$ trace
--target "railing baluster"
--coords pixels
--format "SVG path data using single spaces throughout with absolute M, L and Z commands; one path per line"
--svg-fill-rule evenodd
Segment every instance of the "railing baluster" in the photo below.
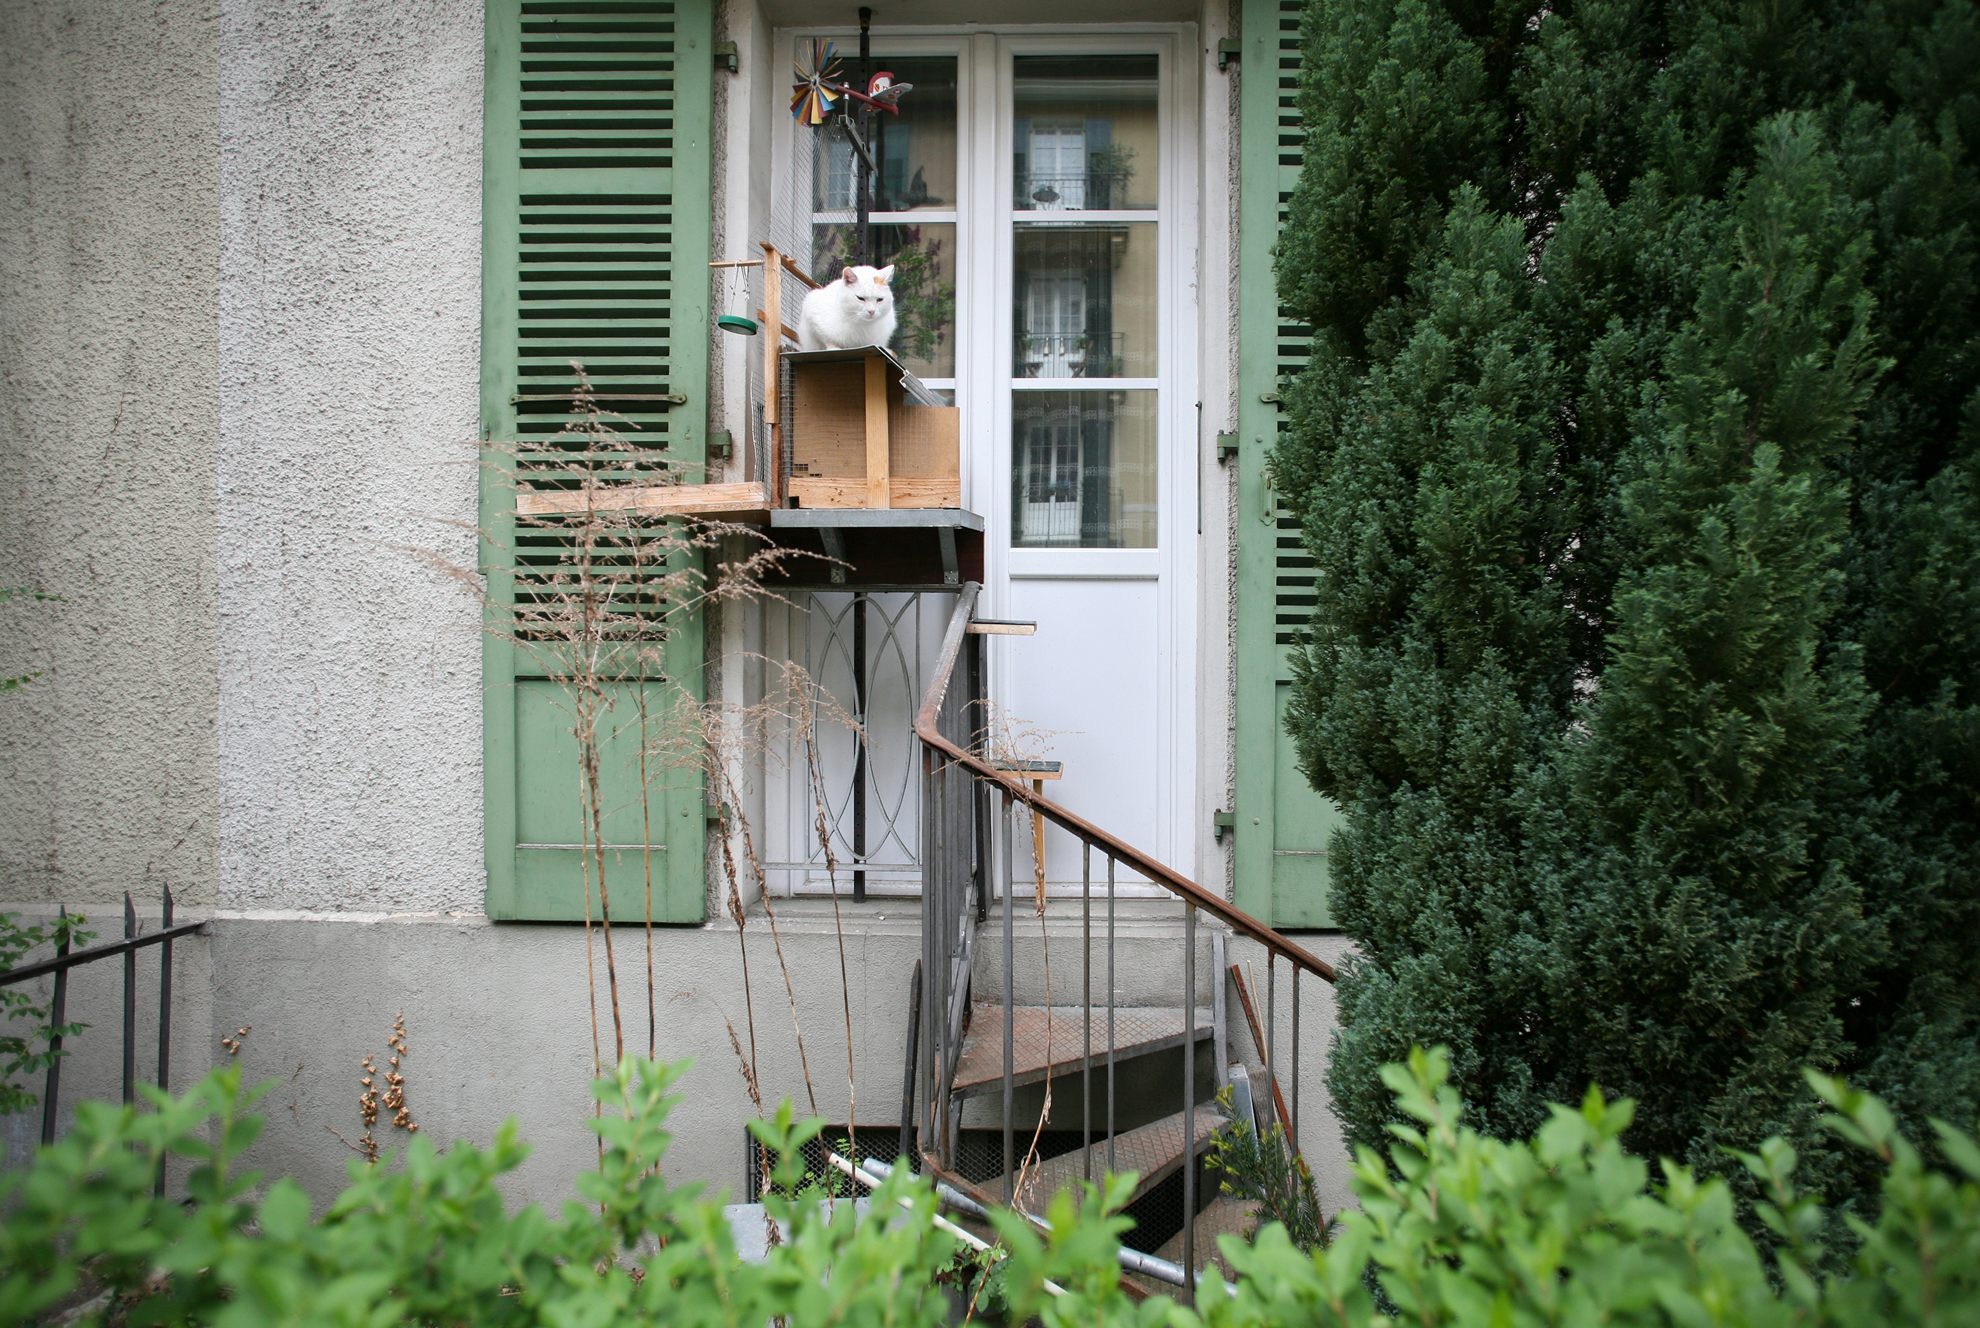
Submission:
M 1195 1026 L 1194 1022 L 1196 909 L 1194 905 L 1184 902 L 1184 1053 L 1183 1264 L 1186 1274 L 1182 1290 L 1184 1303 L 1194 1303 L 1196 1187 Z
M 63 1036 L 61 1030 L 66 1022 L 66 1001 L 68 969 L 63 967 L 55 971 L 51 1007 L 51 1033 L 49 1039 L 50 1062 L 45 1076 L 41 1140 L 44 1145 L 54 1144 L 60 1086 Z M 68 915 L 65 904 L 59 908 L 58 936 L 55 954 L 57 960 L 68 957 L 71 949 L 67 925 Z
M 1116 1169 L 1115 1146 L 1116 1124 L 1116 993 L 1115 970 L 1116 914 L 1115 905 L 1115 860 L 1110 853 L 1107 859 L 1107 1125 L 1107 1171 L 1110 1176 Z
M 1276 1039 L 1275 1027 L 1276 1011 L 1276 952 L 1267 950 L 1268 978 L 1266 991 L 1265 1032 L 1266 1047 L 1264 1053 L 1267 1076 L 1267 1085 L 1272 1094 L 1263 1114 L 1268 1120 L 1274 1115 L 1273 1104 L 1278 1101 L 1279 1088 L 1276 1076 L 1276 1059 L 1275 1055 Z
M 923 1150 L 940 1152 L 935 1129 L 935 1106 L 939 1073 L 935 1024 L 946 1019 L 946 985 L 933 951 L 940 938 L 940 916 L 947 906 L 947 861 L 942 855 L 941 815 L 942 799 L 936 754 L 925 746 L 922 751 L 923 818 L 921 830 L 923 881 L 921 950 L 923 971 L 922 1001 L 924 1006 L 921 1035 L 923 1103 L 919 1117 Z
M 158 1031 L 157 1085 L 161 1092 L 170 1092 L 170 1057 L 173 942 L 167 938 L 160 946 L 160 1002 Z M 161 930 L 169 933 L 174 921 L 175 911 L 172 893 L 167 885 L 162 888 Z M 166 1182 L 166 1155 L 161 1151 L 154 1183 L 154 1196 L 163 1198 Z
M 1295 1155 L 1300 1155 L 1299 1132 L 1300 1069 L 1300 1005 L 1299 990 L 1300 968 L 1294 964 L 1291 968 L 1291 1021 L 1292 1055 L 1291 1074 L 1292 1082 L 1291 1105 L 1291 1145 Z
M 1083 1178 L 1090 1183 L 1092 1179 L 1091 1128 L 1092 1004 L 1091 995 L 1091 844 L 1082 843 L 1082 958 L 1083 1008 L 1082 1101 L 1082 1160 Z
M 1014 922 L 1012 832 L 1014 806 L 1012 796 L 1006 792 L 1002 805 L 1002 823 L 1000 832 L 1001 862 L 996 876 L 1002 895 L 1002 908 L 1004 991 L 1002 1113 L 1003 1145 L 1006 1203 L 1015 1204 L 1014 1122 Z
M 136 952 L 134 948 L 124 952 L 124 1009 L 122 1073 L 122 1100 L 126 1105 L 133 1104 L 135 1080 Z M 137 936 L 137 919 L 133 901 L 128 891 L 124 895 L 124 936 L 127 941 Z

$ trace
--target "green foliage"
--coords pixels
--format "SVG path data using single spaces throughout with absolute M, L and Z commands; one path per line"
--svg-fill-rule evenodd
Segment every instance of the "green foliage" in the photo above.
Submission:
M 1297 1248 L 1308 1251 L 1324 1243 L 1329 1232 L 1313 1179 L 1303 1159 L 1288 1145 L 1283 1125 L 1276 1120 L 1262 1135 L 1247 1119 L 1238 1118 L 1219 1128 L 1211 1137 L 1205 1165 L 1221 1191 L 1249 1205 L 1257 1213 L 1246 1236 L 1268 1222 L 1280 1225 Z M 1227 1112 L 1230 1108 L 1231 1092 L 1226 1088 L 1217 1099 Z
M 52 1023 L 52 1006 L 38 1002 L 19 986 L 0 987 L 0 1117 L 21 1113 L 38 1103 L 38 1096 L 18 1081 L 44 1074 L 61 1053 L 51 1045 L 57 1035 L 66 1038 L 80 1032 L 86 1025 L 71 1021 L 58 1026 Z M 37 949 L 67 943 L 72 946 L 86 945 L 95 935 L 86 929 L 84 916 L 62 914 L 52 921 L 23 926 L 15 913 L 0 913 L 0 972 L 11 970 Z
M 782 1109 L 748 1128 L 776 1157 L 767 1209 L 784 1233 L 760 1264 L 739 1261 L 720 1203 L 664 1181 L 665 1123 L 680 1070 L 632 1060 L 595 1086 L 604 1159 L 560 1217 L 506 1207 L 498 1184 L 527 1151 L 507 1126 L 486 1150 L 461 1142 L 443 1151 L 417 1136 L 402 1158 L 374 1167 L 352 1162 L 350 1186 L 319 1213 L 291 1180 L 267 1184 L 241 1164 L 261 1125 L 230 1066 L 178 1099 L 152 1092 L 149 1112 L 85 1102 L 70 1135 L 0 1182 L 0 1322 L 21 1322 L 102 1288 L 116 1296 L 95 1321 L 229 1325 L 362 1324 L 940 1324 L 951 1318 L 945 1287 L 960 1274 L 979 1311 L 1058 1328 L 1110 1325 L 1376 1325 L 1394 1322 L 1376 1300 L 1420 1324 L 1810 1325 L 1967 1323 L 1980 1311 L 1980 1138 L 1936 1125 L 1941 1165 L 1929 1166 L 1879 1100 L 1817 1075 L 1810 1080 L 1835 1110 L 1824 1122 L 1881 1175 L 1881 1215 L 1849 1219 L 1861 1237 L 1853 1268 L 1821 1276 L 1824 1209 L 1795 1188 L 1796 1152 L 1778 1138 L 1741 1157 L 1766 1193 L 1760 1210 L 1780 1243 L 1770 1257 L 1738 1226 L 1728 1185 L 1668 1162 L 1656 1173 L 1620 1145 L 1633 1108 L 1590 1091 L 1578 1110 L 1556 1107 L 1530 1142 L 1502 1143 L 1465 1124 L 1443 1050 L 1383 1070 L 1400 1112 L 1386 1156 L 1360 1148 L 1353 1181 L 1360 1208 L 1343 1214 L 1330 1244 L 1304 1251 L 1274 1222 L 1251 1245 L 1225 1236 L 1221 1250 L 1240 1278 L 1232 1289 L 1207 1281 L 1195 1313 L 1158 1296 L 1136 1306 L 1121 1285 L 1116 1259 L 1131 1177 L 1052 1200 L 1045 1232 L 1006 1212 L 992 1215 L 1005 1258 L 957 1263 L 957 1244 L 930 1223 L 936 1201 L 928 1183 L 899 1168 L 863 1213 L 804 1186 L 804 1146 L 825 1128 Z M 160 1157 L 180 1159 L 185 1201 L 150 1197 Z
M 1888 1099 L 1913 1132 L 1980 1099 L 1980 801 L 1980 75 L 1980 9 L 1967 0 L 1528 4 L 1385 0 L 1308 9 L 1303 84 L 1306 163 L 1278 256 L 1281 292 L 1314 330 L 1312 363 L 1286 393 L 1292 426 L 1274 466 L 1323 572 L 1289 719 L 1307 773 L 1345 812 L 1333 851 L 1332 910 L 1358 947 L 1343 986 L 1330 1082 L 1353 1141 L 1377 1146 L 1396 1114 L 1378 1072 L 1414 1044 L 1444 1043 L 1480 1128 L 1505 1139 L 1527 1136 L 1591 1080 L 1637 1101 L 1636 1150 L 1726 1177 L 1749 1202 L 1762 1187 L 1725 1147 L 1778 1132 L 1821 1186 L 1866 1196 L 1876 1172 L 1820 1129 L 1797 1072 L 1806 1064 L 1848 1074 Z

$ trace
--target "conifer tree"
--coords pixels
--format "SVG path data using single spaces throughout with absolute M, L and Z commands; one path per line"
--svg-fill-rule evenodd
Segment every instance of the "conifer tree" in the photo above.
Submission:
M 1278 253 L 1281 290 L 1313 330 L 1312 362 L 1287 392 L 1292 428 L 1273 463 L 1322 570 L 1289 720 L 1309 778 L 1346 813 L 1334 851 L 1334 911 L 1360 951 L 1343 982 L 1330 1083 L 1352 1138 L 1376 1144 L 1389 1115 L 1375 1069 L 1416 1043 L 1449 1043 L 1455 1076 L 1488 1129 L 1522 1136 L 1591 1080 L 1641 1100 L 1633 1145 L 1728 1172 L 1720 1144 L 1782 1130 L 1808 1148 L 1815 1176 L 1847 1184 L 1810 1127 L 1799 1066 L 1846 1072 L 1911 1114 L 1969 1119 L 1980 1096 L 1980 587 L 1980 17 L 1972 0 L 1808 0 L 1787 4 L 1382 0 L 1309 9 L 1303 87 L 1307 161 Z

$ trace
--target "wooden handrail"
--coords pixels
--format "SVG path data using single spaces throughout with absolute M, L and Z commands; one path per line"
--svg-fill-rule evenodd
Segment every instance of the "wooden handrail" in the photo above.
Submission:
M 979 782 L 994 785 L 1011 798 L 1137 872 L 1155 884 L 1218 918 L 1233 930 L 1330 983 L 1338 981 L 1335 968 L 1264 923 L 1209 892 L 1180 873 L 1048 799 L 1017 778 L 1003 772 L 944 737 L 937 728 L 937 716 L 952 677 L 981 586 L 972 582 L 964 587 L 942 642 L 937 671 L 915 717 L 915 734 L 922 743 L 969 772 Z

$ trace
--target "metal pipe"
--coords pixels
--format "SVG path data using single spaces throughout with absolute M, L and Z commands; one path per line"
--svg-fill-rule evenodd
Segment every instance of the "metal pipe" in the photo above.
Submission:
M 905 1040 L 907 1062 L 903 1078 L 898 1157 L 911 1157 L 913 1148 L 915 1089 L 922 1018 L 922 1005 L 924 990 L 924 965 L 917 959 L 911 973 L 908 1035 Z

